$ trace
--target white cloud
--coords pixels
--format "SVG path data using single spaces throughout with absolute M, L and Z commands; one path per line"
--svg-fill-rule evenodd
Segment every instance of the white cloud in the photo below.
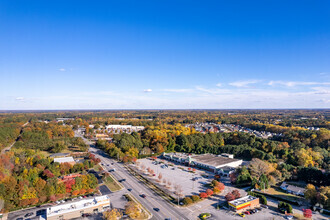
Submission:
M 217 83 L 216 85 L 217 87 L 221 87 L 223 85 L 221 83 Z
M 143 91 L 147 93 L 152 92 L 152 89 L 146 89 Z
M 271 81 L 267 84 L 271 86 L 278 85 L 280 85 L 290 87 L 299 86 L 316 85 L 330 85 L 330 82 L 308 82 L 304 81 L 306 82 L 298 81 Z
M 65 68 L 61 68 L 57 70 L 60 70 L 58 71 L 64 72 L 67 70 Z
M 228 84 L 235 87 L 248 87 L 250 84 L 254 84 L 259 82 L 262 80 L 247 80 L 245 81 L 238 81 L 230 83 Z
M 26 99 L 23 97 L 16 97 L 15 100 L 20 101 L 24 101 Z
M 180 93 L 190 92 L 194 91 L 191 89 L 165 89 L 162 91 L 169 92 L 173 92 Z

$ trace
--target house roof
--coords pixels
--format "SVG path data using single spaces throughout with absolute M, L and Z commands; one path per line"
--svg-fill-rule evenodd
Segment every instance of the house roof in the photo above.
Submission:
M 290 191 L 293 192 L 299 193 L 299 192 L 303 193 L 305 190 L 305 188 L 300 187 L 288 184 L 285 182 L 284 181 L 281 185 L 281 187 L 285 188 L 285 189 Z
M 300 193 L 304 193 L 305 189 L 304 188 L 291 185 L 288 185 L 286 189 L 292 191 L 293 192 Z

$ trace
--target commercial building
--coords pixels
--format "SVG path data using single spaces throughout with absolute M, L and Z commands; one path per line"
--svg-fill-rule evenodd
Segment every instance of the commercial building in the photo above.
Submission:
M 241 165 L 243 161 L 238 159 L 234 159 L 232 155 L 224 154 L 226 155 L 221 155 L 205 154 L 197 155 L 178 153 L 163 153 L 163 157 L 168 160 L 183 164 L 189 166 L 207 170 L 218 174 L 222 174 L 223 170 L 223 169 L 220 168 L 229 167 L 235 168 Z
M 89 213 L 91 214 L 95 213 L 102 212 L 110 208 L 110 199 L 109 197 L 105 195 L 106 196 L 100 196 L 89 199 L 83 199 L 78 201 L 60 205 L 54 206 L 47 208 L 46 215 L 47 213 L 47 220 L 60 220 L 76 218 L 81 218 L 83 214 Z
M 258 207 L 260 206 L 259 202 L 259 198 L 257 198 L 249 195 L 232 201 L 229 201 L 228 204 L 231 209 L 237 213 L 240 213 L 245 211 L 249 209 L 253 209 Z
M 117 133 L 123 132 L 128 133 L 135 132 L 139 131 L 144 130 L 145 127 L 144 126 L 140 126 L 124 125 L 108 125 L 107 124 L 106 129 L 108 132 Z
M 57 158 L 54 158 L 54 162 L 63 163 L 68 163 L 74 165 L 75 163 L 74 159 L 72 158 L 74 157 L 61 157 Z

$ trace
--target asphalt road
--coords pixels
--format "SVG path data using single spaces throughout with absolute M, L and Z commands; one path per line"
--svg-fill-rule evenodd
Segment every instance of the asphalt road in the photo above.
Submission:
M 110 158 L 102 151 L 98 149 L 91 145 L 90 151 L 95 154 L 97 158 L 100 158 L 102 164 L 108 169 L 116 168 L 116 171 L 111 174 L 118 180 L 123 179 L 127 179 L 121 183 L 127 190 L 129 188 L 133 190 L 130 193 L 146 208 L 153 214 L 153 218 L 158 220 L 162 219 L 171 218 L 172 220 L 176 219 L 180 220 L 183 219 L 187 219 L 186 214 L 182 213 L 180 209 L 172 205 L 154 192 L 149 188 L 142 183 L 129 173 L 123 166 L 123 165 Z M 140 195 L 145 194 L 147 198 L 142 198 Z M 153 209 L 155 208 L 159 208 L 158 212 Z

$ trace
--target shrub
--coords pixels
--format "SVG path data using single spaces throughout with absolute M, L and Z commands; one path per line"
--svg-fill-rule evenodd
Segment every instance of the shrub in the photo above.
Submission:
M 193 200 L 189 197 L 185 197 L 183 200 L 183 202 L 185 205 L 189 205 L 193 203 Z
M 200 197 L 197 195 L 192 195 L 191 197 L 194 203 L 195 202 L 196 202 L 200 200 Z
M 292 206 L 290 204 L 283 202 L 279 202 L 278 204 L 278 208 L 281 212 L 285 212 L 286 211 L 288 213 L 293 213 Z

